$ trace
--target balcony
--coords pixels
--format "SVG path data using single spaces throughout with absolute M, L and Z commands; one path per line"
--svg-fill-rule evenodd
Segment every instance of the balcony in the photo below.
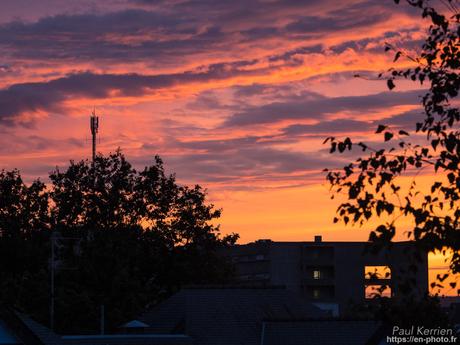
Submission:
M 314 300 L 328 301 L 334 299 L 335 295 L 335 290 L 334 286 L 305 286 L 304 285 L 303 290 L 307 297 Z
M 307 264 L 312 263 L 316 265 L 328 265 L 333 264 L 334 260 L 334 247 L 316 246 L 308 246 L 303 248 L 302 253 L 302 262 Z

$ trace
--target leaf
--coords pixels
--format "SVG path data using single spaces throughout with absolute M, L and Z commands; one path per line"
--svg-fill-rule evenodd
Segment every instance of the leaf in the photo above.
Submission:
M 392 79 L 388 79 L 390 80 L 387 80 L 387 86 L 389 90 L 391 90 L 395 88 L 395 85 Z
M 333 153 L 335 152 L 337 147 L 337 143 L 335 142 L 334 141 L 331 145 L 330 151 L 328 152 Z
M 331 141 L 335 140 L 335 138 L 331 136 L 329 137 L 327 137 L 323 142 L 323 144 L 325 144 L 329 141 L 333 142 Z
M 442 186 L 442 183 L 440 182 L 436 182 L 432 185 L 431 189 L 431 193 L 433 193 Z
M 358 143 L 358 144 L 362 149 L 362 151 L 365 151 L 367 149 L 367 145 L 361 142 Z
M 387 127 L 387 126 L 382 125 L 378 125 L 378 127 L 375 133 L 378 134 L 384 131 Z
M 393 62 L 396 62 L 399 58 L 401 56 L 401 52 L 399 50 L 395 55 Z
M 445 140 L 445 145 L 446 149 L 450 152 L 453 152 L 456 146 L 457 142 L 457 141 L 455 137 L 456 136 L 452 136 L 448 135 L 450 136 Z
M 394 135 L 392 134 L 394 133 L 389 132 L 385 132 L 384 137 L 385 142 L 386 142 L 392 139 Z
M 409 134 L 409 133 L 403 130 L 400 130 L 399 133 L 399 135 L 403 135 L 408 136 Z

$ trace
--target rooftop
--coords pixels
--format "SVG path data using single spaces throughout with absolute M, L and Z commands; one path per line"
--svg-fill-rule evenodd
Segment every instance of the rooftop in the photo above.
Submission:
M 297 318 L 306 317 L 315 318 L 328 317 L 329 315 L 306 300 L 302 297 L 287 290 L 279 288 L 202 288 L 184 289 L 142 316 L 140 320 L 150 325 L 150 331 L 166 333 L 183 332 L 190 336 L 200 345 L 260 344 L 261 328 L 263 320 L 274 318 Z

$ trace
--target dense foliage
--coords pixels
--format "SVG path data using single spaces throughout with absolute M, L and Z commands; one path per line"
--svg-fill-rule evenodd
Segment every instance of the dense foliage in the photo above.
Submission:
M 213 222 L 222 212 L 206 202 L 206 192 L 199 185 L 192 188 L 177 184 L 174 175 L 166 175 L 160 158 L 156 156 L 154 164 L 141 171 L 136 171 L 119 151 L 107 157 L 97 156 L 94 165 L 88 161 L 74 162 L 64 171 L 57 169 L 50 174 L 51 183 L 47 186 L 38 180 L 26 186 L 17 170 L 0 172 L 0 300 L 31 314 L 44 323 L 49 323 L 51 253 L 51 243 L 54 243 L 55 258 L 53 262 L 55 275 L 55 322 L 57 331 L 68 332 L 96 331 L 99 327 L 100 306 L 105 305 L 106 327 L 110 330 L 140 313 L 146 306 L 157 302 L 186 284 L 223 282 L 229 277 L 232 270 L 215 254 L 219 247 L 235 243 L 237 235 L 221 236 Z

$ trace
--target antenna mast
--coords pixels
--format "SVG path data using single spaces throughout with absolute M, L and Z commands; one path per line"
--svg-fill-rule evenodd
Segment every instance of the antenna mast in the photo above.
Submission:
M 99 120 L 98 116 L 96 116 L 95 110 L 94 108 L 91 116 L 90 119 L 90 126 L 92 137 L 92 161 L 93 165 L 94 165 L 96 154 L 96 139 L 98 131 L 99 124 Z

